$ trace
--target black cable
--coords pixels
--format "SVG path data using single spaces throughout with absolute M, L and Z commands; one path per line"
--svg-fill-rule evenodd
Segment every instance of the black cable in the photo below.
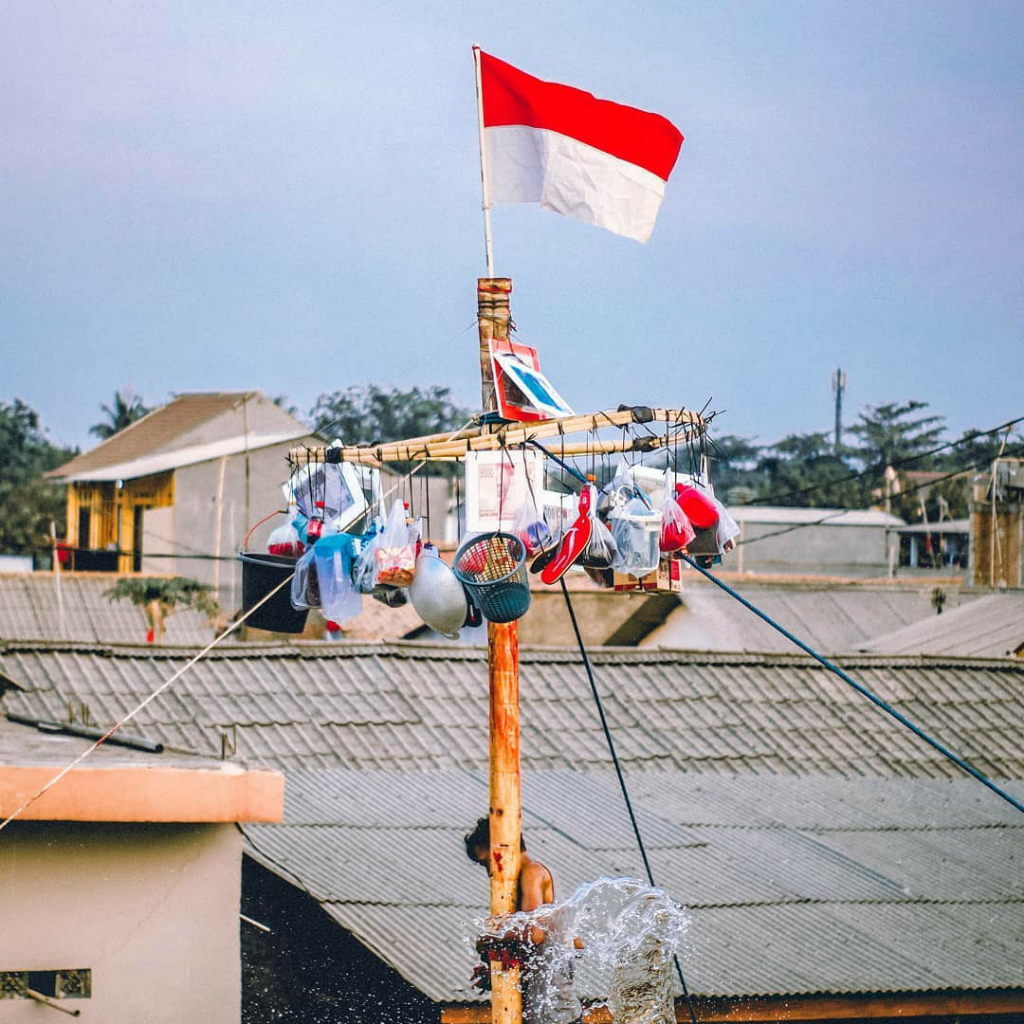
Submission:
M 656 888 L 656 883 L 629 794 L 625 778 L 621 768 L 588 655 L 579 628 L 564 577 L 560 581 L 563 594 L 604 733 L 609 749 L 640 853 L 650 885 Z M 673 958 L 690 1016 L 691 1024 L 697 1024 L 697 1018 L 692 997 L 683 974 L 678 955 L 674 953 Z
M 975 431 L 965 435 L 959 439 L 944 444 L 924 452 L 887 463 L 881 462 L 873 464 L 861 471 L 855 472 L 820 483 L 778 494 L 755 498 L 743 503 L 743 507 L 769 503 L 814 492 L 838 484 L 863 478 L 884 469 L 888 466 L 895 468 L 919 461 L 950 448 L 956 447 L 978 438 L 1002 431 L 1024 421 L 1024 417 L 1019 417 L 985 431 Z M 969 466 L 949 475 L 956 475 L 975 467 Z
M 953 763 L 976 779 L 1024 814 L 1024 805 L 972 766 L 925 732 L 918 726 L 866 687 L 859 683 L 831 661 L 818 653 L 747 600 L 727 584 L 709 572 L 688 555 L 682 553 L 681 558 L 734 598 L 818 662 L 918 736 Z

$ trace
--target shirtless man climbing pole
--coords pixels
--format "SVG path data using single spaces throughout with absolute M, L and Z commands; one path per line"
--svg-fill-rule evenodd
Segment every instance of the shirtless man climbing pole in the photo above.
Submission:
M 572 1024 L 582 1019 L 582 1008 L 573 990 L 571 960 L 565 948 L 566 938 L 560 934 L 553 917 L 542 928 L 536 919 L 530 926 L 529 934 L 508 932 L 502 940 L 503 946 L 519 946 L 522 967 L 521 982 L 523 1014 L 523 1024 Z M 521 838 L 521 855 L 517 905 L 517 911 L 529 913 L 555 903 L 554 877 L 545 865 L 527 855 L 525 839 Z M 473 831 L 464 837 L 468 859 L 485 866 L 490 876 L 490 841 L 489 818 L 479 818 Z M 473 984 L 481 990 L 489 988 L 489 963 L 486 950 L 494 944 L 485 940 L 477 947 L 486 960 L 474 970 Z M 583 947 L 577 937 L 569 942 L 576 950 Z

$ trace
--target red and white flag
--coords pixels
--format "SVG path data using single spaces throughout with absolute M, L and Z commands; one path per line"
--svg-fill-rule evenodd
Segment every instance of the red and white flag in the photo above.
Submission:
M 489 203 L 539 202 L 543 208 L 571 216 L 645 243 L 650 237 L 667 181 L 677 159 L 684 136 L 663 116 L 594 97 L 582 90 L 537 79 L 496 58 L 479 51 L 485 173 Z

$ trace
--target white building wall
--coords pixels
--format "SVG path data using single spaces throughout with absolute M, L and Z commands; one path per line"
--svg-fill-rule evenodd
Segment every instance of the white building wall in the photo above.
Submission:
M 183 1024 L 238 1024 L 241 1015 L 239 918 L 241 873 L 241 835 L 233 824 L 196 825 L 46 822 L 15 822 L 5 830 L 0 847 L 0 971 L 92 969 L 92 998 L 67 1000 L 66 1007 L 79 1010 L 82 1024 Z M 27 999 L 0 999 L 0 1024 L 26 1024 L 63 1017 L 58 1012 Z

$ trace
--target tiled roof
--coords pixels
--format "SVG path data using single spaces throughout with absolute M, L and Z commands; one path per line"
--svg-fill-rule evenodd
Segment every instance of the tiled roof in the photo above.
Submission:
M 183 394 L 131 424 L 94 448 L 77 456 L 48 475 L 64 477 L 134 460 L 171 447 L 174 441 L 198 426 L 231 409 L 253 392 L 216 392 Z
M 837 582 L 766 583 L 743 577 L 730 578 L 730 585 L 782 625 L 788 627 L 818 651 L 829 654 L 841 654 L 863 649 L 868 642 L 909 624 L 939 620 L 931 603 L 933 582 L 904 584 Z M 789 653 L 795 649 L 791 643 L 722 590 L 709 583 L 689 577 L 680 596 L 680 607 L 670 613 L 663 625 L 652 632 L 642 642 L 644 646 L 703 651 L 744 651 L 766 653 Z M 956 585 L 944 588 L 947 614 L 959 604 L 978 600 Z M 908 647 L 887 653 L 919 653 L 918 649 Z
M 997 657 L 1012 655 L 1024 641 L 1024 590 L 989 595 L 945 612 L 940 616 L 932 616 L 870 640 L 862 645 L 860 649 L 882 654 L 898 654 L 915 653 L 934 656 Z
M 58 577 L 50 572 L 0 575 L 0 640 L 32 640 L 116 643 L 139 643 L 144 641 L 148 628 L 143 610 L 127 601 L 112 601 L 103 595 L 119 577 L 114 574 L 82 573 L 63 573 Z M 165 618 L 164 644 L 206 644 L 214 637 L 206 616 L 193 609 L 177 610 Z
M 693 911 L 684 969 L 695 992 L 714 996 L 1023 987 L 1024 824 L 1017 813 L 806 658 L 602 649 L 591 654 L 657 881 Z M 329 645 L 240 645 L 213 651 L 140 714 L 131 728 L 172 748 L 218 754 L 224 732 L 237 742 L 237 756 L 287 771 L 286 818 L 282 826 L 246 826 L 252 856 L 309 891 L 335 919 L 435 1001 L 473 1000 L 467 983 L 472 960 L 461 938 L 486 904 L 486 877 L 463 857 L 460 837 L 487 805 L 486 661 L 482 649 L 438 645 L 337 643 Z M 601 874 L 642 874 L 633 839 L 578 657 L 565 651 L 521 651 L 525 828 L 531 850 L 553 868 L 562 896 Z M 860 657 L 842 659 L 850 673 L 1022 797 L 1024 775 L 1024 664 L 1012 661 Z M 98 725 L 111 722 L 178 669 L 191 652 L 176 649 L 9 643 L 0 645 L 0 673 L 25 689 L 5 692 L 3 710 L 53 717 L 72 700 L 85 701 Z

